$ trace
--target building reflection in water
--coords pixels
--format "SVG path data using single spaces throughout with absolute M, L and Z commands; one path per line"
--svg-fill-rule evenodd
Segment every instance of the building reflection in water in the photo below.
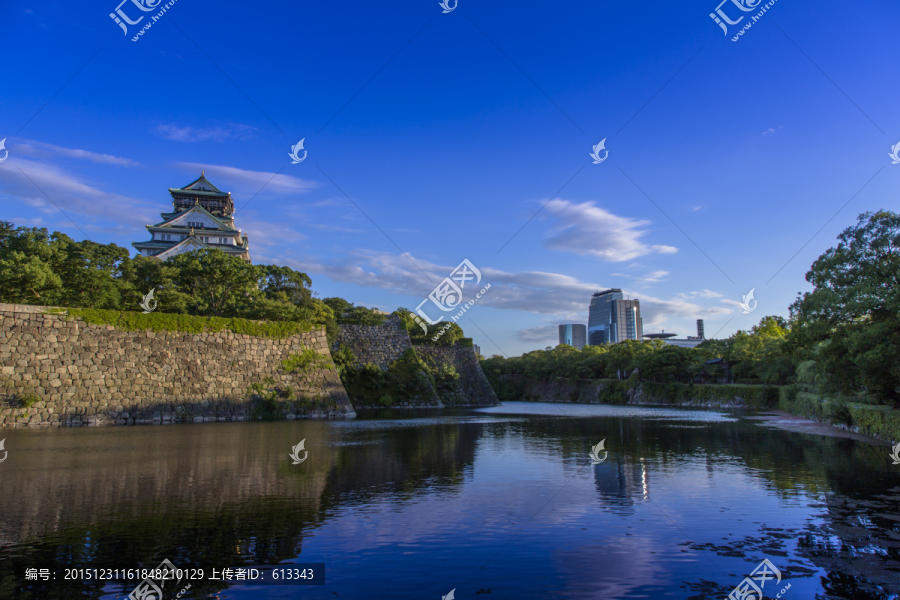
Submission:
M 622 516 L 633 515 L 636 499 L 650 500 L 649 479 L 648 465 L 642 457 L 638 463 L 630 462 L 623 457 L 612 458 L 612 459 L 593 466 L 596 488 L 603 504 Z

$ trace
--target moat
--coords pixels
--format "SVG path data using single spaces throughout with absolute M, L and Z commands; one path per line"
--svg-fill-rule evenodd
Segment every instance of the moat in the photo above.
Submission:
M 48 569 L 61 575 L 67 567 L 153 568 L 166 558 L 180 568 L 216 569 L 292 563 L 325 563 L 324 586 L 260 586 L 194 581 L 182 598 L 440 598 L 455 589 L 455 597 L 543 598 L 661 598 L 722 600 L 766 558 L 781 572 L 781 582 L 768 581 L 764 597 L 801 598 L 891 599 L 900 594 L 900 466 L 892 466 L 887 445 L 766 427 L 749 412 L 641 407 L 510 402 L 487 409 L 363 411 L 356 420 L 188 424 L 136 427 L 24 429 L 4 430 L 7 458 L 0 466 L 0 596 L 30 598 L 124 598 L 135 586 L 105 582 L 24 581 L 25 568 Z M 309 455 L 298 465 L 288 455 L 302 439 Z M 588 454 L 602 439 L 608 456 L 596 465 Z

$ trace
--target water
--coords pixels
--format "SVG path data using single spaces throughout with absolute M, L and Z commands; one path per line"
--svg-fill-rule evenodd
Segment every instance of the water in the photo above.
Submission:
M 311 421 L 3 431 L 9 456 L 0 466 L 0 598 L 123 598 L 138 582 L 63 581 L 65 567 L 152 568 L 167 558 L 180 568 L 218 569 L 284 563 L 325 563 L 325 586 L 224 585 L 217 581 L 195 580 L 181 598 L 439 599 L 455 588 L 455 598 L 626 599 L 639 598 L 722 599 L 765 558 L 782 572 L 782 582 L 767 581 L 764 595 L 793 600 L 820 598 L 889 599 L 900 593 L 900 466 L 891 465 L 888 446 L 766 428 L 740 413 L 629 407 L 510 403 L 490 409 L 362 416 L 354 421 Z M 55 582 L 26 582 L 25 568 L 55 570 Z M 296 466 L 288 456 L 291 448 L 304 438 L 309 458 Z M 608 458 L 592 466 L 588 452 L 603 438 Z M 178 592 L 169 581 L 163 595 L 169 600 Z

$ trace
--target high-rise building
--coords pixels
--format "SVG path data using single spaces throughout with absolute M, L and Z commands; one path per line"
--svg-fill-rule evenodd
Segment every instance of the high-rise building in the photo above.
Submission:
M 627 300 L 615 299 L 611 304 L 610 325 L 609 329 L 610 333 L 609 338 L 611 343 L 623 341 L 627 339 L 634 340 L 642 340 L 643 336 L 642 329 L 642 319 L 640 315 L 640 305 L 639 300 Z
M 616 343 L 627 339 L 642 340 L 643 334 L 639 300 L 626 300 L 620 288 L 593 293 L 589 310 L 588 339 L 590 345 L 599 345 L 609 343 Z
M 587 331 L 586 326 L 582 324 L 561 324 L 559 327 L 559 344 L 566 344 L 574 347 L 580 350 L 586 345 L 587 337 L 586 339 Z
M 589 309 L 589 315 L 587 332 L 589 345 L 599 345 L 610 343 L 609 331 L 611 308 L 612 301 L 618 299 L 625 299 L 621 289 L 615 288 L 603 291 L 599 291 L 593 294 Z
M 698 319 L 697 322 L 697 337 L 702 340 L 706 339 L 705 338 L 704 329 L 704 320 L 702 319 Z

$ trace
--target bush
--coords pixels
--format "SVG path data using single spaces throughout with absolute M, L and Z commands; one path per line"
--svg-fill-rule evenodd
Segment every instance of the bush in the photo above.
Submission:
M 350 366 L 341 367 L 342 381 L 351 401 L 355 404 L 369 406 L 377 404 L 384 404 L 386 396 L 391 403 L 416 401 L 421 403 L 430 402 L 432 395 L 438 387 L 428 365 L 420 359 L 413 349 L 407 349 L 404 354 L 391 364 L 386 372 L 376 365 L 370 364 L 357 368 Z M 452 379 L 455 372 L 444 370 L 441 376 L 445 384 Z
M 344 379 L 344 375 L 347 370 L 353 367 L 356 361 L 356 357 L 349 347 L 343 344 L 340 344 L 337 350 L 332 355 L 332 359 L 342 380 Z
M 295 397 L 293 389 L 289 387 L 276 387 L 273 378 L 267 377 L 260 383 L 255 383 L 250 385 L 247 390 L 248 397 L 254 401 L 251 410 L 250 418 L 254 420 L 280 420 L 284 418 L 284 414 L 287 408 L 283 403 L 293 401 Z
M 298 353 L 292 354 L 285 360 L 281 361 L 281 366 L 286 373 L 295 373 L 293 372 L 305 373 L 317 369 L 330 369 L 335 368 L 327 356 L 320 354 L 315 349 L 306 349 Z
M 849 405 L 845 399 L 836 399 L 826 404 L 825 412 L 827 420 L 832 424 L 841 424 L 849 427 L 853 425 L 853 417 L 851 413 Z
M 69 318 L 80 318 L 87 323 L 101 325 L 111 325 L 120 330 L 131 331 L 149 330 L 156 331 L 172 331 L 190 333 L 229 331 L 235 333 L 260 337 L 283 338 L 310 331 L 317 326 L 309 322 L 292 321 L 270 322 L 259 322 L 239 318 L 205 317 L 180 314 L 154 312 L 147 314 L 139 312 L 132 312 L 108 310 L 71 308 L 67 310 Z

